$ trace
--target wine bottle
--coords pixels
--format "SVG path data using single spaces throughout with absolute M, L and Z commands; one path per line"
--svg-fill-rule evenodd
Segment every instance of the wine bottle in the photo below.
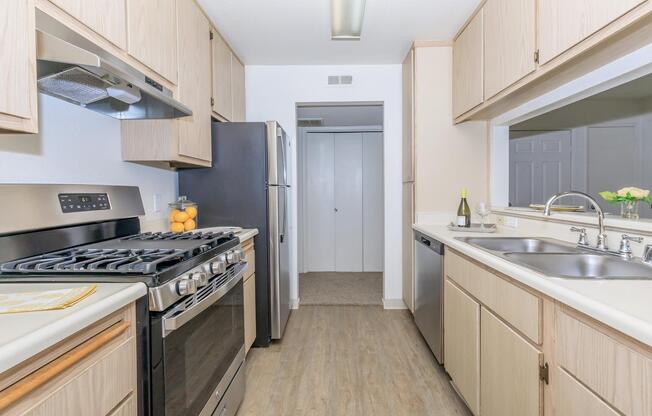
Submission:
M 467 228 L 471 226 L 471 212 L 469 206 L 467 202 L 467 190 L 463 189 L 461 193 L 461 200 L 457 212 L 457 226 L 462 227 L 467 227 Z

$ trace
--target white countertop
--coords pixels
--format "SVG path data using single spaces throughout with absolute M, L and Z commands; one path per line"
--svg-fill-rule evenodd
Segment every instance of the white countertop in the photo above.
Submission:
M 5 314 L 0 315 L 0 373 L 5 371 L 41 352 L 126 305 L 145 295 L 148 291 L 144 283 L 99 283 L 95 292 L 72 307 L 59 310 Z M 8 293 L 27 292 L 85 286 L 90 283 L 25 283 L 21 284 L 0 284 L 0 293 Z
M 254 237 L 259 233 L 258 229 L 253 228 L 255 229 L 244 229 L 236 235 L 239 237 L 241 243 L 248 240 Z
M 510 262 L 490 253 L 455 239 L 455 237 L 489 236 L 527 236 L 514 230 L 501 229 L 495 234 L 464 233 L 451 231 L 444 225 L 432 225 L 414 224 L 413 228 L 478 261 L 506 275 L 599 321 L 652 347 L 652 281 L 630 280 L 584 280 L 553 278 L 546 276 Z

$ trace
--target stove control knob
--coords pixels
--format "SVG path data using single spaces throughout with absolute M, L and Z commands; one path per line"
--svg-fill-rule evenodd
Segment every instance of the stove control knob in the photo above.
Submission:
M 197 283 L 197 287 L 203 287 L 207 285 L 208 283 L 208 275 L 204 272 L 195 272 L 191 274 L 190 278 Z
M 244 254 L 243 250 L 239 249 L 237 249 L 233 251 L 236 253 L 237 253 L 238 261 L 241 262 L 245 260 L 246 258 Z
M 210 269 L 211 273 L 216 274 L 221 274 L 225 272 L 226 270 L 226 259 L 224 258 L 225 259 L 218 258 L 218 260 L 211 262 L 210 267 Z
M 197 289 L 197 282 L 192 279 L 184 279 L 177 282 L 176 288 L 179 295 L 183 296 L 192 294 L 196 293 Z
M 227 253 L 227 262 L 230 264 L 234 264 L 239 262 L 240 260 L 239 256 L 235 250 Z

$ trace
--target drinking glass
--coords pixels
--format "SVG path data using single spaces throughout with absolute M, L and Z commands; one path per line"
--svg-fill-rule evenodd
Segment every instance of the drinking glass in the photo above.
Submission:
M 475 211 L 481 219 L 481 228 L 485 228 L 485 217 L 487 217 L 491 212 L 490 208 L 487 204 L 483 202 L 480 202 L 476 204 Z

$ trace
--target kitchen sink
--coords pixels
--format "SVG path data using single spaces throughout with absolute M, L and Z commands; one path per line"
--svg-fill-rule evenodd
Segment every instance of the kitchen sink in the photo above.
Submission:
M 646 264 L 636 260 L 624 260 L 618 257 L 605 254 L 596 254 L 582 253 L 574 254 L 526 253 L 512 253 L 503 253 L 504 258 L 518 264 L 532 269 L 552 277 L 580 279 L 607 279 L 652 280 L 652 266 Z
M 565 242 L 546 238 L 529 238 L 507 237 L 460 237 L 459 240 L 483 249 L 501 253 L 581 253 L 581 250 Z

